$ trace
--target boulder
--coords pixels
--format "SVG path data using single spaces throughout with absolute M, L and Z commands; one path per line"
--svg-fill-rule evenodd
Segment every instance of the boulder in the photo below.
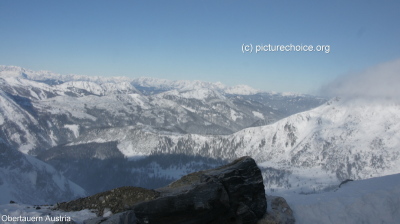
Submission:
M 270 207 L 268 208 L 267 213 L 263 218 L 256 223 L 258 224 L 294 224 L 295 222 L 292 209 L 289 206 L 284 198 L 275 196 L 268 196 L 267 198 L 267 202 L 270 203 Z
M 107 192 L 69 202 L 58 204 L 58 209 L 69 211 L 75 211 L 85 209 L 96 209 L 101 216 L 105 211 L 110 211 L 115 215 L 105 218 L 101 217 L 85 221 L 85 223 L 135 223 L 142 224 L 155 223 L 184 224 L 207 223 L 247 223 L 252 224 L 263 218 L 267 210 L 266 196 L 261 172 L 252 158 L 248 157 L 242 157 L 227 165 L 213 169 L 191 173 L 165 187 L 153 190 L 131 187 L 118 188 Z
M 139 223 L 255 223 L 266 213 L 266 199 L 263 181 L 261 172 L 253 159 L 249 157 L 242 157 L 227 165 L 214 169 L 192 173 L 183 177 L 164 188 L 156 189 L 160 193 L 160 197 L 154 200 L 141 203 L 133 207 Z

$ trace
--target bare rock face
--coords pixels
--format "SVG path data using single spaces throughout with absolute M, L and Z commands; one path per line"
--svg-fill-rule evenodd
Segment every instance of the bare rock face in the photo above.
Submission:
M 137 223 L 231 223 L 255 223 L 266 213 L 266 200 L 264 187 L 261 172 L 252 158 L 248 157 L 243 157 L 227 165 L 214 169 L 192 173 L 183 177 L 164 188 L 157 189 L 161 195 L 159 198 L 136 205 L 133 209 L 139 222 Z
M 127 223 L 127 220 L 132 220 L 128 223 L 148 224 L 157 223 L 181 224 L 226 223 L 238 224 L 243 223 L 254 224 L 264 216 L 267 210 L 267 205 L 262 176 L 260 170 L 253 159 L 249 157 L 242 157 L 227 165 L 214 169 L 196 172 L 185 176 L 165 187 L 154 190 L 149 190 L 131 187 L 119 188 L 92 196 L 57 205 L 59 209 L 70 211 L 74 210 L 91 209 L 97 209 L 100 216 L 106 210 L 117 214 L 108 218 L 97 218 L 85 221 L 85 223 Z M 129 213 L 120 213 L 126 211 Z

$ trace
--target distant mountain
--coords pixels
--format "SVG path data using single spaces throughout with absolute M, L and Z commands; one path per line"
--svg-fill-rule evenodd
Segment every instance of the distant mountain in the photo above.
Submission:
M 59 152 L 66 152 L 90 144 L 109 144 L 115 142 L 114 149 L 122 154 L 126 161 L 138 159 L 153 155 L 174 155 L 199 156 L 203 158 L 218 158 L 230 160 L 247 155 L 256 159 L 263 172 L 265 184 L 268 191 L 308 193 L 329 189 L 346 179 L 362 179 L 398 173 L 400 169 L 399 137 L 400 129 L 400 105 L 388 102 L 375 103 L 354 100 L 349 101 L 336 98 L 317 108 L 290 116 L 272 124 L 264 126 L 245 129 L 230 135 L 219 135 L 209 136 L 193 134 L 179 134 L 168 132 L 160 132 L 146 126 L 139 127 L 135 126 L 116 128 L 92 130 L 66 145 L 49 150 L 38 157 L 51 164 L 56 164 L 60 167 L 66 165 L 61 170 L 69 169 L 68 163 L 63 163 L 61 158 L 66 159 Z M 171 160 L 166 167 L 172 167 L 176 160 Z M 157 172 L 162 172 L 163 168 L 159 168 Z M 161 161 L 154 161 L 155 165 Z
M 169 155 L 148 153 L 160 141 L 167 146 L 174 142 L 167 138 L 160 139 L 160 135 L 184 136 L 188 134 L 230 134 L 247 127 L 269 124 L 293 113 L 320 105 L 324 99 L 306 95 L 288 95 L 262 92 L 247 86 L 226 87 L 222 84 L 197 81 L 173 81 L 149 78 L 103 77 L 93 77 L 77 75 L 61 75 L 46 71 L 33 71 L 14 66 L 0 66 L 0 137 L 7 149 L 4 160 L 13 157 L 18 157 L 17 161 L 36 161 L 33 155 L 51 164 L 54 168 L 45 164 L 39 166 L 18 164 L 11 170 L 4 161 L 1 166 L 3 181 L 0 187 L 4 188 L 3 201 L 15 198 L 21 202 L 42 203 L 68 199 L 81 194 L 74 191 L 71 180 L 91 193 L 95 193 L 124 185 L 133 185 L 147 187 L 159 187 L 190 172 L 214 167 L 227 162 L 222 159 L 189 154 L 184 150 Z M 36 197 L 25 195 L 34 193 L 35 185 L 23 188 L 22 182 L 10 180 L 13 172 L 21 180 L 32 179 L 32 174 L 25 174 L 25 166 L 37 173 L 38 178 L 49 183 L 47 187 L 41 182 L 42 194 L 39 189 Z M 58 174 L 66 188 L 55 189 L 50 177 Z M 135 143 L 128 139 L 138 139 Z M 46 190 L 53 193 L 45 194 Z
M 36 72 L 10 66 L 0 66 L 0 137 L 6 146 L 34 156 L 50 164 L 58 171 L 90 193 L 94 193 L 125 185 L 133 185 L 147 187 L 159 187 L 190 172 L 213 167 L 245 155 L 255 158 L 262 170 L 267 192 L 294 192 L 306 194 L 329 189 L 346 179 L 361 179 L 399 173 L 399 162 L 400 105 L 387 101 L 373 102 L 357 99 L 352 100 L 335 98 L 329 101 L 311 96 L 286 93 L 269 93 L 257 91 L 244 86 L 227 87 L 222 84 L 196 81 L 175 81 L 147 78 L 132 79 L 121 77 L 90 77 L 74 75 L 59 75 L 49 72 Z
M 269 124 L 289 115 L 301 111 L 320 105 L 326 100 L 306 95 L 289 95 L 265 93 L 253 89 L 247 86 L 227 87 L 220 83 L 212 83 L 197 81 L 174 81 L 146 78 L 131 79 L 124 77 L 92 77 L 76 75 L 61 75 L 45 71 L 37 72 L 13 66 L 0 66 L 0 122 L 1 126 L 0 135 L 7 143 L 25 153 L 35 155 L 39 152 L 52 147 L 70 142 L 90 131 L 119 127 L 136 126 L 147 126 L 155 130 L 179 133 L 208 134 L 230 134 L 247 127 Z

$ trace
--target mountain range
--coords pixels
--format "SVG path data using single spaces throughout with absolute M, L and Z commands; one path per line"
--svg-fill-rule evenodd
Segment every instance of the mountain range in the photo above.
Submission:
M 289 194 L 294 193 L 308 194 L 331 189 L 345 179 L 362 179 L 399 173 L 399 157 L 400 105 L 390 101 L 371 102 L 364 99 L 335 98 L 328 100 L 313 96 L 300 94 L 264 92 L 245 86 L 228 87 L 222 84 L 197 81 L 172 81 L 152 78 L 94 77 L 75 75 L 61 75 L 44 71 L 37 72 L 13 66 L 0 66 L 0 140 L 7 156 L 2 156 L 0 162 L 3 173 L 18 175 L 26 175 L 23 171 L 14 171 L 16 166 L 6 165 L 11 154 L 25 160 L 47 165 L 37 176 L 53 174 L 65 179 L 63 186 L 71 187 L 57 189 L 61 195 L 67 192 L 71 195 L 92 194 L 119 186 L 132 185 L 153 188 L 159 187 L 186 174 L 197 170 L 211 168 L 245 155 L 253 157 L 262 171 L 267 193 Z M 33 204 L 34 199 L 21 197 L 17 200 Z M 55 192 L 47 201 L 60 201 Z M 9 183 L 3 178 L 0 187 Z M 14 187 L 16 192 L 25 190 Z M 20 177 L 26 180 L 27 176 Z

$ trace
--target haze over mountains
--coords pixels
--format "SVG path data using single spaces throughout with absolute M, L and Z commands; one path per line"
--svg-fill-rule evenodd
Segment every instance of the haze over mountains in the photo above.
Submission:
M 11 145 L 17 148 L 24 153 L 35 154 L 50 147 L 66 143 L 78 137 L 86 131 L 99 128 L 123 127 L 133 125 L 140 125 L 171 132 L 199 134 L 230 134 L 247 127 L 271 123 L 291 114 L 314 107 L 322 103 L 324 99 L 300 95 L 262 93 L 247 86 L 226 87 L 220 83 L 209 83 L 197 81 L 173 81 L 143 78 L 129 80 L 123 77 L 110 78 L 78 76 L 76 75 L 64 76 L 46 72 L 35 72 L 12 66 L 1 66 L 0 94 L 3 103 L 0 121 L 3 126 L 3 137 Z M 6 128 L 8 124 L 13 127 Z
M 60 75 L 49 72 L 36 72 L 13 66 L 0 66 L 0 139 L 3 155 L 12 153 L 32 164 L 45 164 L 31 161 L 39 159 L 47 163 L 48 168 L 37 168 L 44 173 L 13 172 L 17 164 L 12 164 L 6 156 L 1 156 L 1 187 L 8 186 L 10 175 L 24 175 L 19 179 L 30 179 L 36 175 L 38 180 L 50 172 L 64 180 L 62 187 L 54 188 L 46 200 L 50 203 L 60 200 L 56 195 L 70 194 L 72 198 L 83 193 L 92 194 L 119 186 L 132 185 L 152 188 L 162 186 L 186 173 L 213 167 L 245 155 L 255 158 L 263 172 L 267 193 L 276 192 L 283 194 L 313 192 L 332 189 L 345 179 L 362 179 L 399 173 L 399 159 L 400 104 L 390 100 L 373 102 L 363 99 L 333 98 L 329 100 L 307 95 L 260 92 L 247 86 L 227 87 L 220 83 L 210 83 L 198 81 L 174 81 L 146 78 L 131 79 L 122 77 L 89 77 L 74 75 Z M 19 197 L 20 202 L 36 203 L 34 199 Z M 13 199 L 11 193 L 1 198 L 3 203 Z M 30 181 L 32 189 L 38 188 L 38 181 Z M 13 189 L 22 193 L 25 189 Z M 52 178 L 56 187 L 59 182 Z

